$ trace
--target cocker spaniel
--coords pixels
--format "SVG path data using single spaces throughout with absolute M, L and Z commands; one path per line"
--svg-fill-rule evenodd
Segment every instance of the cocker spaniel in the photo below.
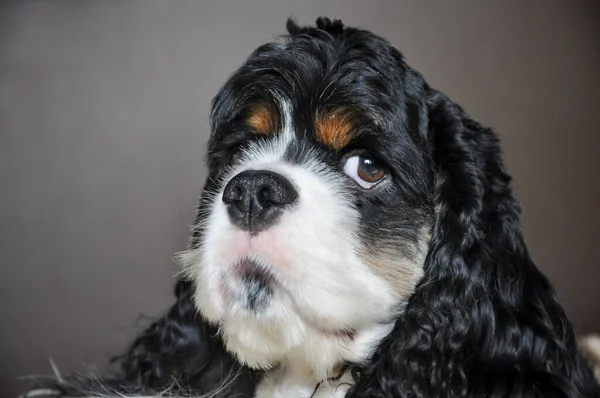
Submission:
M 227 81 L 213 101 L 207 161 L 209 176 L 201 197 L 189 250 L 178 257 L 187 276 L 176 284 L 176 302 L 169 311 L 138 336 L 128 351 L 116 360 L 118 371 L 100 382 L 61 386 L 65 395 L 97 392 L 127 394 L 179 394 L 216 397 L 298 398 L 351 397 L 600 397 L 600 389 L 580 351 L 571 325 L 547 278 L 537 269 L 523 240 L 519 208 L 503 165 L 497 135 L 468 116 L 462 108 L 427 83 L 388 41 L 366 30 L 343 26 L 340 21 L 318 18 L 316 27 L 287 22 L 288 36 L 259 47 Z

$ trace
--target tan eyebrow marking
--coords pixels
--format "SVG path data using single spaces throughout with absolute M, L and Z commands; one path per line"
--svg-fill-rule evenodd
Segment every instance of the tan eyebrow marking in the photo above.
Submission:
M 350 117 L 350 113 L 346 110 L 342 109 L 338 109 L 331 112 L 328 112 L 317 118 L 316 125 L 316 129 L 317 139 L 321 142 L 335 150 L 341 150 L 350 142 L 353 137 L 353 133 L 354 127 L 351 122 Z
M 255 133 L 264 135 L 273 134 L 277 132 L 279 128 L 279 116 L 275 107 L 270 104 L 263 102 L 257 102 L 249 106 L 249 115 L 247 119 L 247 123 Z

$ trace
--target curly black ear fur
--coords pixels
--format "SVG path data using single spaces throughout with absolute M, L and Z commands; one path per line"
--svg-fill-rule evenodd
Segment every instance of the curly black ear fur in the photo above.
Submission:
M 590 371 L 578 352 L 572 328 L 548 281 L 538 270 L 531 259 L 523 239 L 520 223 L 520 208 L 511 191 L 509 176 L 504 172 L 497 136 L 468 117 L 462 109 L 439 92 L 428 88 L 429 129 L 432 163 L 435 169 L 436 220 L 423 278 L 391 334 L 381 343 L 368 366 L 355 371 L 356 384 L 349 393 L 351 397 L 599 397 L 600 391 Z

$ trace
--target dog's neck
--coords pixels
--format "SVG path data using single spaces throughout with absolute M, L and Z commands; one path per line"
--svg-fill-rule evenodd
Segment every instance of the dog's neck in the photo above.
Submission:
M 351 336 L 328 336 L 326 340 L 321 341 L 322 336 L 311 336 L 313 340 L 305 345 L 291 350 L 287 356 L 281 361 L 277 367 L 267 373 L 257 387 L 255 398 L 307 398 L 330 397 L 343 397 L 353 381 L 350 372 L 348 364 L 358 365 L 364 363 L 369 357 L 382 339 L 391 331 L 393 324 L 375 325 L 357 332 Z M 328 360 L 323 360 L 323 352 L 329 352 Z M 310 351 L 305 349 L 311 347 Z

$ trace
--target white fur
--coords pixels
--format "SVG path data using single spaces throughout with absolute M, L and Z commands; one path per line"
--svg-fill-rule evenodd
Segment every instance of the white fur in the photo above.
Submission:
M 323 381 L 315 392 L 315 388 L 318 382 L 309 374 L 305 372 L 298 372 L 286 364 L 284 364 L 272 371 L 261 381 L 255 393 L 255 397 L 284 398 L 341 398 L 345 396 L 347 391 L 353 382 L 350 372 L 347 370 L 339 380 Z
M 236 354 L 240 361 L 257 368 L 275 368 L 258 388 L 257 397 L 284 397 L 288 398 L 310 396 L 317 382 L 331 376 L 332 368 L 343 362 L 361 362 L 367 359 L 376 345 L 391 329 L 391 325 L 380 323 L 387 320 L 400 299 L 388 282 L 374 273 L 358 254 L 364 250 L 358 237 L 359 213 L 348 201 L 348 179 L 331 171 L 313 155 L 302 165 L 293 165 L 283 161 L 283 154 L 294 138 L 291 123 L 291 110 L 283 103 L 284 129 L 278 136 L 255 144 L 241 154 L 241 160 L 225 177 L 207 216 L 201 248 L 186 254 L 181 258 L 196 286 L 195 302 L 202 315 L 219 326 L 227 349 Z M 230 179 L 240 172 L 249 169 L 274 171 L 288 178 L 299 193 L 298 204 L 284 212 L 277 224 L 253 237 L 231 224 L 222 198 L 223 188 Z M 242 284 L 235 272 L 235 263 L 249 256 L 275 276 L 276 283 L 268 307 L 260 313 L 248 311 L 241 294 Z M 329 382 L 322 386 L 316 396 L 340 396 L 344 390 Z M 344 330 L 356 330 L 354 340 L 339 333 Z

